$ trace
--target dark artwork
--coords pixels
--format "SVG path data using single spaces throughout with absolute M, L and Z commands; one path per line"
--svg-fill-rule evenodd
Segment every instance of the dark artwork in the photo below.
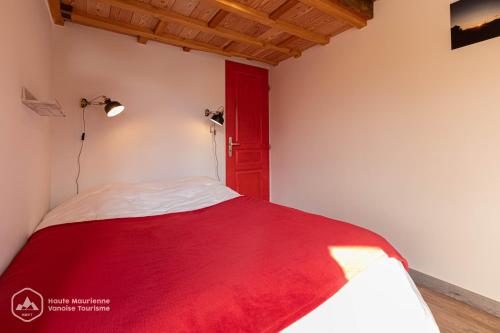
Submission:
M 500 0 L 460 0 L 450 5 L 451 9 L 451 29 L 452 49 L 458 48 L 485 40 L 500 36 Z

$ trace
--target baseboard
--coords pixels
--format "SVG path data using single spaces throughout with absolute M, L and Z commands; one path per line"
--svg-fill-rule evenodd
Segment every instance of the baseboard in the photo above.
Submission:
M 491 299 L 460 287 L 412 269 L 410 271 L 410 275 L 416 284 L 446 295 L 462 302 L 489 313 L 500 318 L 500 302 Z

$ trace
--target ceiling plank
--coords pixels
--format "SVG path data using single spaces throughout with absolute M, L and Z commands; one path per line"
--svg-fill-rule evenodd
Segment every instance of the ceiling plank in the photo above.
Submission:
M 50 11 L 54 24 L 62 26 L 64 26 L 64 19 L 63 19 L 60 6 L 61 6 L 60 0 L 48 0 L 48 3 Z
M 269 15 L 270 18 L 274 20 L 280 18 L 280 17 L 291 9 L 298 4 L 299 1 L 297 0 L 287 0 L 272 12 Z
M 210 27 L 205 21 L 182 15 L 167 9 L 158 8 L 151 5 L 130 0 L 101 0 L 107 3 L 122 9 L 139 12 L 153 16 L 163 21 L 174 22 L 201 31 L 219 36 L 230 40 L 264 48 L 295 56 L 297 51 L 282 47 L 260 40 L 257 38 L 222 27 Z
M 115 32 L 132 36 L 137 36 L 171 45 L 177 46 L 186 49 L 190 49 L 213 53 L 229 57 L 233 56 L 242 57 L 249 60 L 257 61 L 273 65 L 277 65 L 277 63 L 264 58 L 254 56 L 247 54 L 236 52 L 226 51 L 213 45 L 192 40 L 184 39 L 173 35 L 167 34 L 156 35 L 153 30 L 118 21 L 111 21 L 108 19 L 89 15 L 75 10 L 71 15 L 71 21 L 76 23 Z
M 367 19 L 348 7 L 339 2 L 335 2 L 330 0 L 298 0 L 305 4 L 315 8 L 332 17 L 341 21 L 353 27 L 360 28 L 364 28 L 367 24 Z M 361 7 L 361 2 L 366 2 L 363 0 L 357 0 Z
M 324 45 L 329 42 L 329 37 L 300 27 L 294 24 L 278 19 L 272 19 L 267 13 L 260 11 L 236 1 L 232 0 L 207 0 L 216 5 L 221 9 L 225 10 L 253 21 L 256 21 L 262 24 L 288 33 L 313 42 Z
M 224 18 L 229 14 L 227 11 L 223 10 L 219 10 L 210 20 L 208 23 L 208 26 L 212 28 L 213 28 L 219 25 Z

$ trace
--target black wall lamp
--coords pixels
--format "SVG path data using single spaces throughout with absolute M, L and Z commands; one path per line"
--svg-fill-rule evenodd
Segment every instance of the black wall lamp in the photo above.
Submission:
M 117 101 L 114 101 L 107 97 L 103 95 L 95 98 L 90 101 L 84 98 L 80 98 L 80 105 L 82 109 L 84 109 L 91 105 L 95 106 L 99 106 L 104 105 L 104 111 L 108 117 L 113 117 L 121 113 L 126 108 L 122 104 Z
M 208 109 L 205 110 L 205 116 L 209 118 L 212 122 L 220 126 L 223 126 L 224 122 L 224 111 L 223 107 L 222 107 L 215 111 L 212 111 Z
M 216 174 L 218 181 L 220 181 L 219 170 L 219 164 L 217 154 L 216 129 L 216 125 L 223 126 L 224 122 L 224 107 L 220 106 L 217 110 L 213 111 L 205 108 L 204 114 L 213 124 L 210 125 L 210 132 L 212 135 L 212 139 L 214 154 L 215 164 L 215 168 Z
M 77 159 L 77 173 L 75 182 L 76 184 L 76 193 L 79 194 L 79 182 L 81 170 L 81 165 L 80 161 L 86 137 L 86 126 L 85 115 L 87 107 L 92 106 L 104 106 L 104 110 L 108 118 L 109 117 L 113 117 L 119 114 L 124 111 L 125 107 L 120 103 L 118 101 L 114 101 L 107 97 L 103 95 L 101 95 L 90 100 L 83 98 L 80 99 L 80 106 L 82 110 L 82 131 L 80 139 L 81 143 L 80 148 Z

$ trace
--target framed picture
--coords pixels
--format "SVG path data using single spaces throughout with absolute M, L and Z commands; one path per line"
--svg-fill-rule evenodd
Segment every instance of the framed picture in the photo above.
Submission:
M 451 31 L 452 49 L 458 48 L 500 36 L 500 0 L 461 0 L 450 4 L 451 16 Z

